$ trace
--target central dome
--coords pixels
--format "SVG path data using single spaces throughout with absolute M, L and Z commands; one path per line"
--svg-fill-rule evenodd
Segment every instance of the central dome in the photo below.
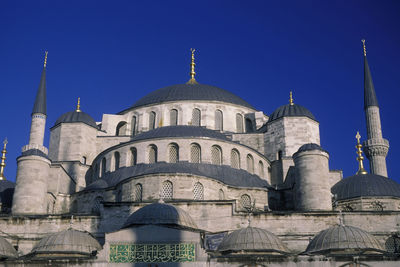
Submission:
M 135 103 L 132 107 L 133 108 L 155 104 L 160 104 L 165 102 L 178 101 L 190 100 L 205 101 L 214 101 L 225 102 L 247 107 L 253 109 L 255 108 L 241 98 L 223 89 L 216 87 L 208 85 L 198 83 L 194 84 L 189 83 L 187 84 L 179 84 L 166 87 L 157 90 L 152 92 L 145 96 Z

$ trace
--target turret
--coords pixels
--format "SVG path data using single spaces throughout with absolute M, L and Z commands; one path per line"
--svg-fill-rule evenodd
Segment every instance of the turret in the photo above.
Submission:
M 367 135 L 367 140 L 363 144 L 364 152 L 369 160 L 371 173 L 387 177 L 386 157 L 389 147 L 389 141 L 383 138 L 382 133 L 380 115 L 379 107 L 370 70 L 366 54 L 365 40 L 362 40 L 364 53 L 364 108 L 366 117 Z

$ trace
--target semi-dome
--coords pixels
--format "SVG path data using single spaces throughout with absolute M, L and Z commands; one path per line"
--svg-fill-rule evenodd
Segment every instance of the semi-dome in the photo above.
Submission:
M 270 116 L 268 122 L 270 122 L 279 119 L 283 117 L 307 117 L 315 121 L 317 121 L 313 114 L 306 108 L 302 106 L 295 104 L 288 104 L 278 107 Z
M 192 229 L 198 229 L 196 224 L 189 214 L 180 208 L 174 206 L 169 204 L 163 203 L 154 203 L 143 207 L 139 209 L 129 216 L 124 225 L 123 228 L 134 226 L 153 225 L 161 225 L 169 227 L 185 228 Z
M 60 116 L 55 123 L 53 127 L 56 126 L 61 123 L 72 123 L 81 122 L 93 127 L 98 128 L 98 127 L 94 119 L 88 114 L 84 112 L 80 111 L 70 111 Z
M 15 249 L 5 238 L 1 237 L 0 238 L 0 259 L 15 258 L 17 257 L 17 252 Z
M 66 230 L 49 235 L 41 239 L 37 245 L 33 248 L 31 253 L 38 257 L 62 258 L 65 257 L 88 257 L 96 255 L 97 251 L 101 250 L 102 248 L 98 241 L 92 236 L 89 233 L 76 230 L 70 228 Z
M 372 174 L 359 174 L 343 179 L 334 185 L 331 189 L 332 194 L 334 194 L 337 200 L 341 200 L 354 198 L 359 197 L 377 197 L 379 196 L 400 197 L 400 184 L 394 181 L 389 178 L 378 175 Z
M 359 228 L 351 226 L 337 225 L 320 232 L 311 240 L 305 252 L 307 254 L 359 254 L 369 252 L 384 252 L 384 249 L 378 240 L 374 236 Z
M 150 93 L 142 98 L 134 104 L 131 108 L 135 108 L 143 106 L 165 103 L 165 102 L 190 100 L 197 101 L 216 101 L 230 103 L 254 109 L 255 108 L 241 98 L 235 95 L 230 92 L 220 88 L 204 84 L 194 83 L 189 83 L 185 84 L 179 84 L 166 87 L 157 90 Z
M 322 151 L 326 153 L 329 153 L 325 150 L 319 145 L 315 143 L 308 143 L 303 145 L 298 149 L 299 150 L 295 153 L 302 152 L 316 150 Z
M 236 252 L 266 252 L 284 254 L 288 254 L 288 249 L 276 235 L 264 229 L 253 227 L 248 227 L 236 230 L 229 234 L 225 236 L 221 242 L 218 247 L 218 251 L 223 253 Z

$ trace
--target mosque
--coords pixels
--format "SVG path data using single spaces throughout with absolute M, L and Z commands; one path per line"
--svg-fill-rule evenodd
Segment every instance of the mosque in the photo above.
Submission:
M 222 266 L 400 266 L 400 184 L 387 177 L 386 158 L 390 144 L 382 135 L 379 107 L 363 41 L 364 69 L 364 107 L 368 135 L 362 143 L 358 132 L 355 140 L 360 170 L 353 176 L 342 178 L 342 172 L 329 169 L 329 152 L 320 146 L 319 121 L 310 110 L 296 103 L 290 93 L 289 103 L 278 107 L 270 116 L 256 109 L 249 103 L 226 90 L 197 82 L 195 78 L 195 51 L 191 50 L 191 77 L 187 83 L 168 86 L 154 91 L 116 114 L 104 114 L 101 121 L 97 122 L 81 109 L 79 101 L 75 110 L 64 113 L 51 125 L 49 148 L 44 146 L 47 112 L 60 112 L 46 109 L 46 75 L 47 51 L 32 114 L 29 141 L 18 158 L 16 184 L 4 178 L 7 141 L 4 142 L 0 167 L 0 264 L 7 266 Z M 363 165 L 363 151 L 369 161 L 371 173 L 366 172 Z

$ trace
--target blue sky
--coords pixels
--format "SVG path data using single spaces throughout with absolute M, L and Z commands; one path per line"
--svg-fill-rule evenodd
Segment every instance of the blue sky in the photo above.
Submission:
M 189 78 L 190 48 L 196 48 L 196 77 L 199 82 L 223 88 L 240 96 L 267 115 L 288 102 L 289 90 L 293 91 L 295 102 L 308 108 L 320 122 L 321 145 L 330 152 L 330 169 L 343 169 L 344 176 L 353 175 L 357 170 L 354 136 L 359 129 L 364 140 L 366 132 L 363 104 L 363 63 L 361 38 L 367 39 L 367 54 L 381 111 L 383 134 L 391 143 L 387 160 L 389 176 L 400 182 L 400 173 L 396 163 L 400 161 L 400 128 L 397 124 L 398 117 L 395 109 L 399 104 L 400 66 L 400 1 L 221 1 L 0 1 L 0 69 L 1 115 L 0 138 L 9 140 L 5 174 L 9 180 L 16 180 L 16 158 L 20 155 L 21 147 L 28 143 L 31 112 L 43 64 L 44 51 L 49 50 L 47 74 L 48 115 L 45 142 L 47 147 L 50 133 L 49 129 L 60 115 L 75 108 L 77 97 L 81 97 L 82 109 L 100 122 L 103 113 L 116 113 L 127 108 L 147 93 L 165 86 L 186 82 Z

